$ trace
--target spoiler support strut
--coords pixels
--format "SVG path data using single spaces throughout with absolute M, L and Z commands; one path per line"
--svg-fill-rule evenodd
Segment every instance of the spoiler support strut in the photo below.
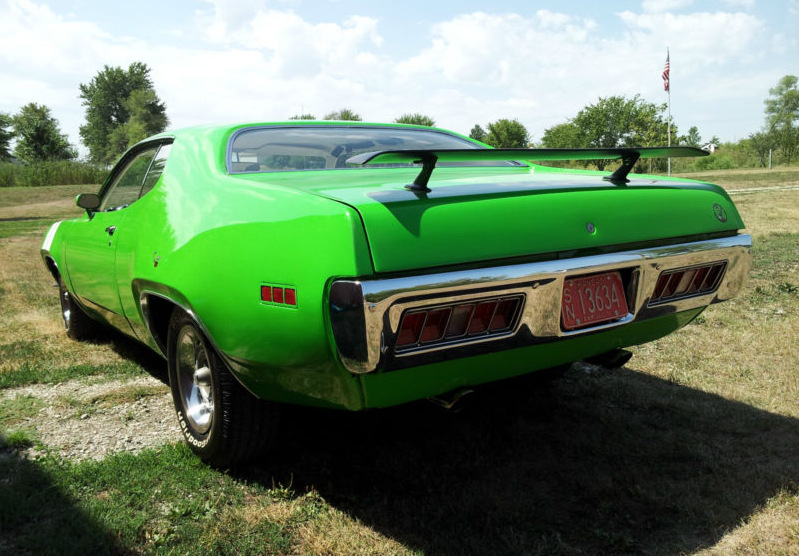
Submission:
M 692 147 L 655 147 L 625 148 L 612 148 L 556 149 L 547 148 L 533 149 L 522 148 L 490 149 L 475 148 L 471 149 L 391 150 L 369 152 L 358 154 L 346 160 L 347 164 L 364 165 L 371 163 L 422 163 L 422 169 L 412 183 L 405 186 L 409 190 L 417 194 L 425 194 L 431 191 L 428 184 L 438 161 L 447 162 L 519 160 L 536 161 L 559 160 L 580 160 L 621 159 L 622 165 L 603 179 L 615 185 L 621 186 L 629 182 L 627 177 L 639 158 L 670 158 L 708 156 L 710 152 Z

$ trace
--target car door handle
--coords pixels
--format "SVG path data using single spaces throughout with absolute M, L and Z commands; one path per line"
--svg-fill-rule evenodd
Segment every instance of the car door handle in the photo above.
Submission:
M 110 236 L 112 236 L 114 233 L 116 229 L 116 226 L 108 226 L 105 230 L 106 233 Z

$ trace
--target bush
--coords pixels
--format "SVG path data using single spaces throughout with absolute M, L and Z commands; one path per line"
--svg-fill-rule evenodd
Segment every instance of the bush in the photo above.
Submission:
M 15 169 L 17 165 L 9 162 L 2 162 L 0 165 L 0 187 L 10 187 L 15 185 Z
M 50 161 L 30 164 L 0 163 L 0 187 L 7 187 L 16 186 L 29 187 L 53 185 L 67 185 L 98 184 L 104 181 L 107 171 L 104 167 L 84 162 L 66 161 Z
M 731 157 L 725 154 L 716 154 L 696 159 L 694 163 L 694 168 L 696 171 L 719 170 L 724 170 L 736 168 L 737 166 Z

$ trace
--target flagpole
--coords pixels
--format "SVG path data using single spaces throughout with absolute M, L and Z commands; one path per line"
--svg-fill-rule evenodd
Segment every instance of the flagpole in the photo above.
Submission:
M 667 46 L 667 58 L 666 65 L 667 76 L 666 87 L 668 102 L 668 115 L 667 126 L 668 146 L 671 147 L 671 100 L 670 89 L 671 91 L 670 82 L 670 58 L 669 49 Z M 668 172 L 667 176 L 671 176 L 671 160 L 669 157 L 667 160 Z

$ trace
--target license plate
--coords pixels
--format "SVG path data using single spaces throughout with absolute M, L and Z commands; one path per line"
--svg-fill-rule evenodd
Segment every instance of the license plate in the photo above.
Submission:
M 604 273 L 576 278 L 565 279 L 562 297 L 562 325 L 565 330 L 573 330 L 621 318 L 629 314 L 622 282 L 619 272 Z

